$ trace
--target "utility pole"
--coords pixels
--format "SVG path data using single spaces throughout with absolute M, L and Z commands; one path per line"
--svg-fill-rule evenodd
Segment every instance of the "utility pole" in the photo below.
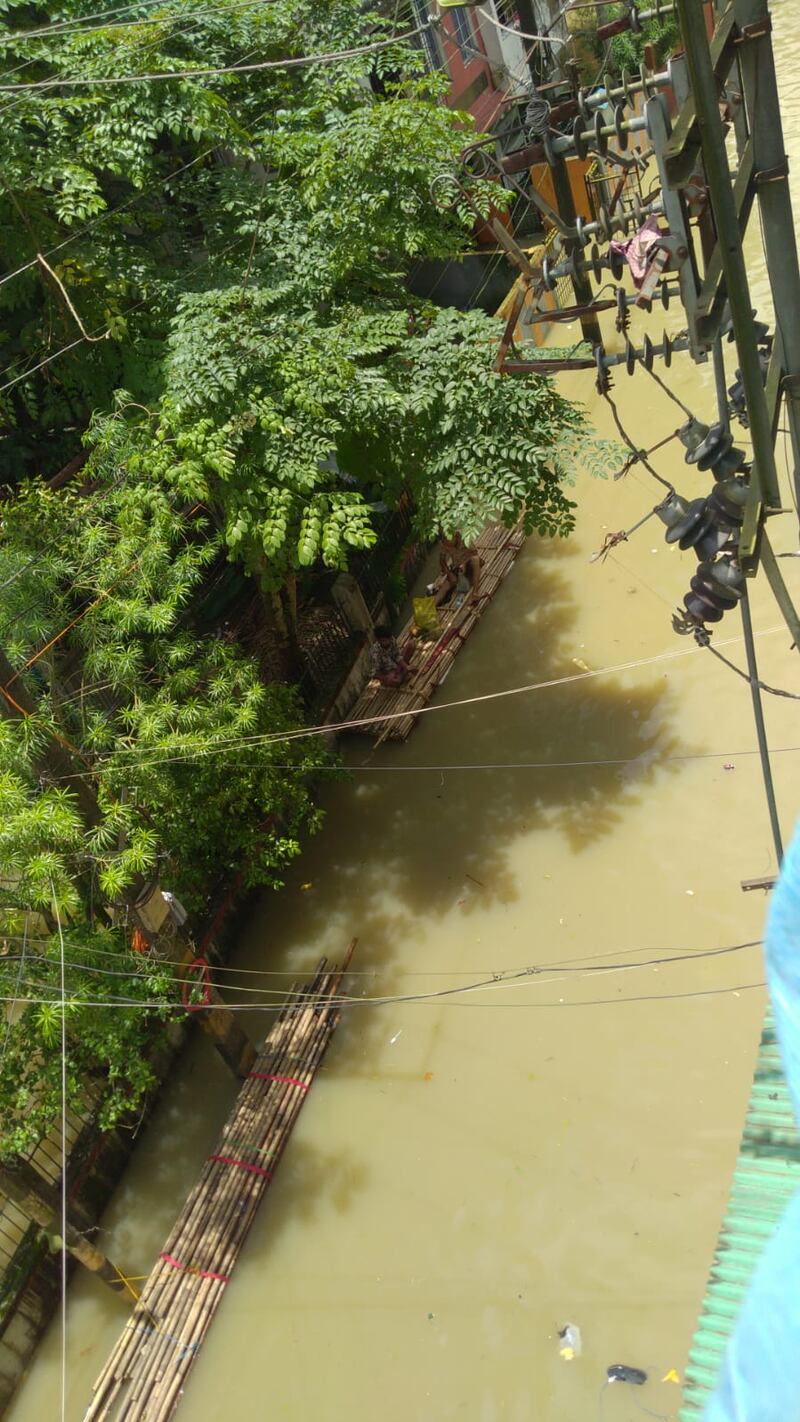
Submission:
M 565 222 L 574 228 L 577 218 L 567 163 L 563 157 L 554 155 L 551 170 L 554 193 L 559 214 Z M 587 276 L 576 269 L 572 281 L 576 304 L 581 307 L 591 305 L 593 298 L 591 284 Z M 589 310 L 580 316 L 580 323 L 584 338 L 594 347 L 602 344 L 602 336 L 597 316 Z M 582 255 L 582 246 L 577 238 L 566 238 L 563 243 L 568 257 Z
M 756 733 L 763 781 L 774 846 L 779 868 L 783 858 L 783 843 L 768 744 L 756 652 L 748 590 L 746 582 L 740 602 L 744 641 Z M 713 358 L 719 422 L 727 431 L 730 423 L 724 358 L 721 335 L 717 333 L 713 347 Z
M 736 0 L 734 11 L 740 32 L 739 57 L 746 101 L 753 179 L 761 211 L 766 263 L 770 277 L 778 326 L 775 344 L 788 411 L 793 448 L 795 489 L 800 488 L 800 430 L 797 401 L 800 376 L 800 277 L 787 179 L 788 175 L 770 38 L 771 22 L 764 0 Z M 677 0 L 702 148 L 702 158 L 716 229 L 717 243 L 736 342 L 754 452 L 750 486 L 762 510 L 764 504 L 778 505 L 773 421 L 760 363 L 743 252 L 739 215 L 731 179 L 719 107 L 719 75 L 714 69 L 701 9 L 691 0 Z M 776 855 L 779 866 L 784 853 L 768 747 L 748 593 L 745 583 L 741 606 L 744 641 L 763 780 Z M 715 333 L 713 352 L 720 423 L 728 427 L 728 406 L 720 332 Z M 777 594 L 774 557 L 766 568 Z
M 563 222 L 574 229 L 577 217 L 567 164 L 561 155 L 552 154 L 549 162 L 556 208 Z M 576 269 L 571 278 L 576 305 L 582 307 L 591 306 L 593 297 L 590 281 L 584 273 Z M 602 337 L 597 316 L 590 310 L 580 316 L 581 328 L 585 339 L 593 348 L 601 343 Z M 538 21 L 531 0 L 518 0 L 517 9 L 522 31 L 528 34 L 536 34 Z M 528 50 L 528 64 L 534 93 L 538 92 L 541 81 L 541 67 L 536 58 L 538 47 Z M 563 238 L 566 257 L 583 255 L 581 243 L 575 238 Z
M 693 0 L 676 0 L 684 42 L 694 104 L 702 139 L 702 158 L 717 234 L 717 242 L 737 346 L 755 459 L 751 478 L 755 478 L 760 493 L 777 493 L 777 479 L 771 422 L 768 411 L 753 321 L 750 293 L 741 240 L 739 219 L 730 178 L 730 170 L 719 109 L 717 81 L 712 66 L 702 7 Z
M 766 0 L 734 0 L 734 9 L 741 33 L 747 40 L 738 47 L 748 122 L 753 145 L 754 177 L 762 222 L 766 261 L 783 355 L 784 374 L 782 384 L 789 424 L 794 464 L 793 477 L 796 501 L 800 507 L 800 273 L 788 176 L 788 162 L 785 150 L 771 36 L 772 23 Z

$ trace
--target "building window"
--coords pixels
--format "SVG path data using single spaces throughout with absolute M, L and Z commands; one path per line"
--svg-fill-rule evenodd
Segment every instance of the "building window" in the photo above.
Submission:
M 411 8 L 413 19 L 417 25 L 426 27 L 415 38 L 415 42 L 419 43 L 425 55 L 427 65 L 430 70 L 437 70 L 445 67 L 444 56 L 438 39 L 429 23 L 429 0 L 411 0 Z
M 450 9 L 453 21 L 453 38 L 458 47 L 463 64 L 469 64 L 476 56 L 476 51 L 474 43 L 472 29 L 468 10 L 463 6 L 455 6 Z

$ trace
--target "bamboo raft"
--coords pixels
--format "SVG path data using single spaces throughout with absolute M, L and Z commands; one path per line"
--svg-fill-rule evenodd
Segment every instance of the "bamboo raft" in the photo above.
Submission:
M 310 986 L 292 990 L 241 1090 L 215 1149 L 207 1161 L 150 1274 L 130 1318 L 93 1389 L 93 1395 L 84 1422 L 167 1422 L 177 1407 L 191 1369 L 221 1300 L 260 1202 L 264 1195 L 340 1016 L 334 1002 L 356 943 L 352 942 L 343 967 L 328 967 L 323 959 Z
M 519 527 L 511 530 L 495 525 L 485 530 L 476 541 L 475 545 L 483 561 L 480 584 L 480 598 L 477 604 L 465 603 L 458 609 L 440 608 L 440 634 L 433 642 L 414 642 L 412 635 L 413 617 L 405 624 L 397 639 L 401 649 L 411 642 L 413 650 L 405 653 L 413 672 L 412 679 L 400 688 L 366 687 L 350 713 L 349 720 L 358 723 L 348 726 L 355 733 L 375 737 L 376 746 L 389 739 L 406 739 L 416 724 L 418 711 L 429 701 L 434 691 L 444 680 L 461 648 L 512 567 L 525 540 L 525 536 Z M 436 585 L 438 591 L 445 580 L 440 576 Z

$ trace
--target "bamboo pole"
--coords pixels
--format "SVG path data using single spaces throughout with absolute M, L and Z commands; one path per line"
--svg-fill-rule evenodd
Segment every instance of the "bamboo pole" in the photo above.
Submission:
M 269 1182 L 261 1186 L 258 1177 L 252 1176 L 241 1185 L 233 1182 L 228 1192 L 227 1215 L 217 1223 L 215 1231 L 223 1237 L 222 1253 L 214 1261 L 217 1270 L 226 1274 L 232 1269 L 255 1216 L 257 1206 Z M 172 1404 L 190 1367 L 192 1359 L 204 1337 L 211 1320 L 211 1312 L 204 1291 L 199 1288 L 187 1316 L 182 1319 L 179 1330 L 191 1347 L 179 1366 L 151 1398 L 153 1419 L 169 1416 Z M 324 1023 L 316 1024 L 312 1022 L 308 1033 L 309 1039 L 302 1058 L 294 1061 L 293 1072 L 306 1085 L 310 1084 L 324 1038 L 328 1035 Z M 301 1106 L 303 1093 L 294 1087 L 294 1102 L 291 1089 L 282 1094 L 282 1104 L 276 1113 L 279 1118 L 277 1125 L 279 1142 L 284 1146 Z
M 114 1417 L 120 1422 L 164 1422 L 171 1415 L 220 1300 L 245 1239 L 340 1015 L 335 1005 L 319 1006 L 337 994 L 356 943 L 353 939 L 342 968 L 329 970 L 323 960 L 311 983 L 290 1001 L 271 1029 L 247 1081 L 243 1084 L 214 1154 L 231 1160 L 207 1160 L 163 1251 L 187 1267 L 175 1268 L 161 1257 L 151 1274 L 135 1313 L 155 1330 L 144 1342 L 129 1328 L 123 1335 L 97 1381 L 86 1420 Z M 259 1074 L 291 1079 L 265 1082 Z M 203 1278 L 197 1271 L 206 1271 L 224 1278 Z
M 223 1252 L 214 1259 L 215 1269 L 226 1274 L 232 1268 L 247 1232 L 255 1215 L 256 1208 L 269 1182 L 261 1186 L 258 1177 L 252 1176 L 242 1184 L 232 1179 L 226 1193 L 225 1214 L 212 1223 L 212 1232 L 223 1237 Z M 154 1419 L 169 1415 L 171 1398 L 175 1397 L 181 1385 L 182 1377 L 188 1372 L 194 1355 L 210 1323 L 211 1311 L 203 1289 L 199 1288 L 179 1324 L 173 1318 L 173 1330 L 184 1337 L 192 1352 L 185 1353 L 179 1368 L 172 1370 L 172 1378 L 167 1380 L 166 1397 L 167 1410 L 162 1413 L 163 1386 L 151 1398 Z M 308 1039 L 300 1057 L 294 1059 L 293 1073 L 306 1084 L 310 1084 L 315 1063 L 327 1033 L 324 1023 L 315 1024 L 312 1019 L 305 1034 Z M 302 1102 L 302 1094 L 294 1087 L 292 1100 L 292 1089 L 284 1090 L 276 1110 L 278 1140 L 284 1145 Z
M 163 1259 L 157 1265 L 153 1291 L 143 1291 L 142 1304 L 159 1322 L 158 1332 L 151 1343 L 149 1363 L 138 1369 L 139 1376 L 133 1390 L 134 1400 L 150 1383 L 157 1370 L 166 1362 L 176 1346 L 174 1340 L 180 1336 L 184 1314 L 196 1292 L 194 1275 L 187 1270 L 175 1269 Z M 211 1162 L 206 1162 L 184 1210 L 172 1230 L 162 1252 L 177 1257 L 191 1269 L 195 1267 L 220 1272 L 214 1260 L 194 1257 L 198 1249 L 202 1250 L 204 1229 L 213 1228 L 226 1195 L 233 1187 L 222 1171 L 213 1171 Z M 301 1019 L 292 1023 L 292 1032 L 286 1050 L 303 1025 Z M 238 1115 L 241 1092 L 234 1113 Z M 248 1091 L 249 1081 L 242 1091 Z
M 145 1326 L 152 1326 L 156 1314 L 166 1315 L 171 1305 L 172 1297 L 180 1288 L 181 1275 L 168 1265 L 162 1262 L 157 1264 L 151 1279 L 142 1294 L 139 1311 L 145 1315 Z M 210 1202 L 208 1194 L 208 1173 L 205 1168 L 189 1197 L 182 1216 L 183 1227 L 191 1230 L 195 1211 L 199 1212 L 198 1219 Z M 125 1354 L 131 1355 L 139 1349 L 139 1340 L 134 1336 L 129 1339 L 129 1346 L 122 1350 L 122 1356 L 112 1356 L 108 1363 L 124 1368 L 126 1360 Z M 176 1254 L 179 1248 L 181 1220 L 170 1234 L 162 1252 Z M 283 1025 L 280 1018 L 276 1027 L 279 1035 L 283 1035 Z M 162 1350 L 155 1348 L 154 1352 L 163 1351 L 165 1345 L 162 1340 Z M 102 1374 L 96 1387 L 105 1379 Z M 296 1026 L 296 1020 L 292 1025 L 293 1031 Z M 270 1040 L 269 1036 L 265 1048 Z

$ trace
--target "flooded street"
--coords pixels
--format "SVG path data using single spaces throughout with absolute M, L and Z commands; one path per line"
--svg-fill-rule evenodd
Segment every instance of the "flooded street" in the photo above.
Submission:
M 346 1011 L 193 1374 L 179 1417 L 205 1422 L 236 1414 L 303 1422 L 619 1422 L 678 1411 L 680 1390 L 662 1376 L 683 1368 L 730 1182 L 764 1007 L 759 947 L 765 896 L 740 891 L 740 880 L 775 871 L 748 685 L 669 624 L 694 571 L 693 555 L 668 548 L 655 518 L 601 562 L 588 561 L 609 531 L 632 526 L 662 495 L 645 471 L 616 482 L 579 478 L 576 534 L 565 543 L 530 540 L 433 706 L 630 662 L 630 670 L 426 714 L 407 743 L 372 751 L 368 739 L 346 743 L 352 778 L 325 791 L 326 823 L 279 895 L 265 896 L 250 917 L 233 967 L 277 974 L 242 978 L 254 1001 L 359 936 L 350 990 L 365 999 Z M 194 1041 L 166 1090 L 104 1221 L 97 1243 L 131 1275 L 146 1274 L 231 1104 L 234 1087 L 205 1040 Z M 68 1421 L 77 1422 L 129 1310 L 93 1279 L 75 1274 L 68 1296 Z M 613 395 L 635 442 L 652 445 L 682 422 L 682 413 L 643 371 L 616 374 Z M 800 734 L 792 701 L 764 698 L 784 836 L 788 840 L 800 800 Z M 760 675 L 770 685 L 797 687 L 797 657 L 762 574 L 751 592 Z M 8 1415 L 10 1422 L 48 1422 L 59 1415 L 60 1330 L 53 1326 Z M 775 9 L 785 131 L 794 174 L 800 153 L 796 80 L 798 0 Z M 706 421 L 714 412 L 713 372 L 676 355 L 669 386 Z M 426 995 L 534 964 L 544 972 L 460 995 L 371 1006 L 370 996 Z M 601 434 L 613 435 L 612 416 L 585 372 L 562 378 L 563 393 L 584 401 Z M 653 461 L 690 498 L 709 487 L 672 443 Z M 633 1363 L 652 1374 L 645 1389 L 601 1388 L 608 1364 Z M 744 665 L 740 616 L 730 611 L 714 637 L 738 666 Z M 558 1328 L 579 1324 L 584 1354 L 571 1364 L 559 1358 Z M 797 520 L 788 514 L 769 525 L 777 552 L 798 548 Z M 754 303 L 767 320 L 766 276 L 752 266 Z M 800 599 L 800 559 L 780 563 L 794 600 Z M 660 311 L 631 331 L 660 336 Z M 265 1035 L 266 1014 L 245 1015 L 252 1034 Z M 665 323 L 674 334 L 681 320 L 673 305 Z M 566 346 L 578 338 L 570 326 L 556 336 Z

